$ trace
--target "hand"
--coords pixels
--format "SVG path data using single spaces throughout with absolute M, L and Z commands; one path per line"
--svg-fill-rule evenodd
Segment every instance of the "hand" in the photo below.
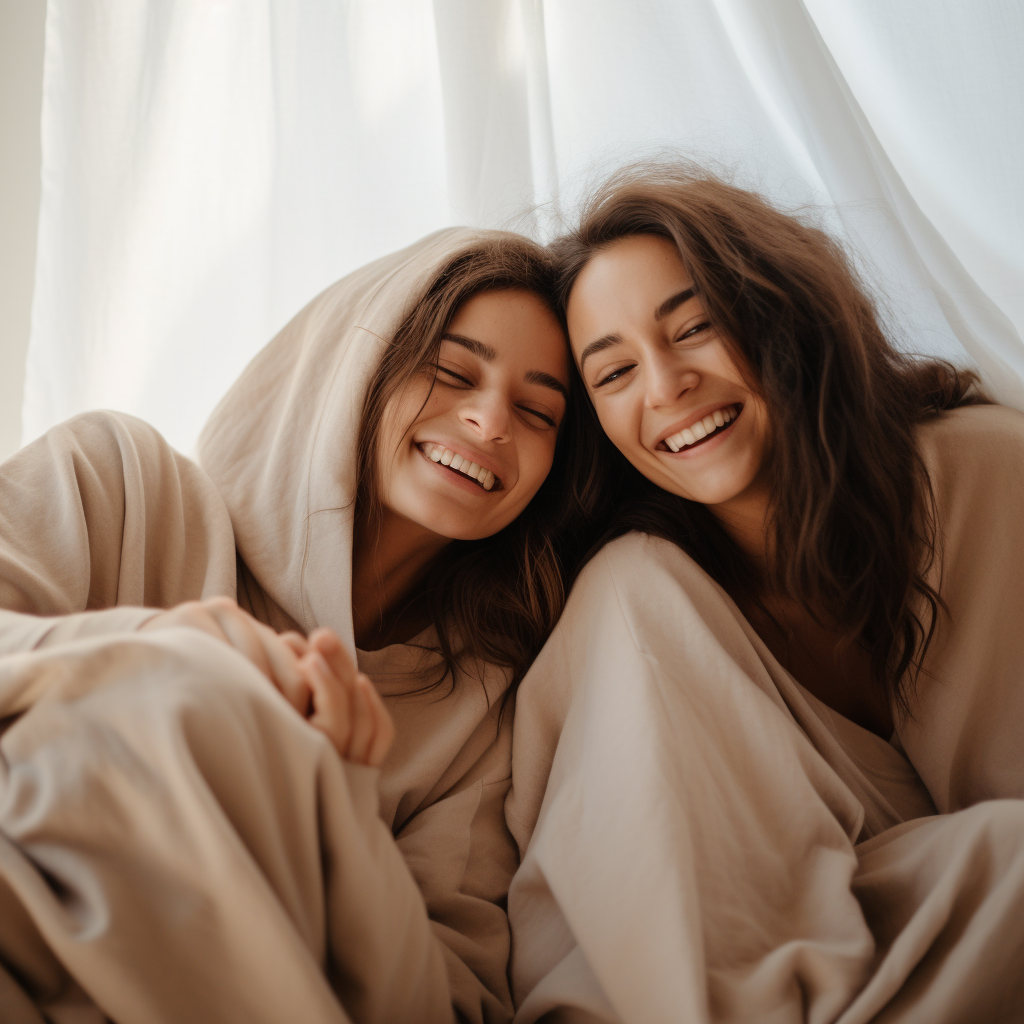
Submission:
M 368 677 L 359 671 L 347 650 L 333 631 L 320 627 L 308 637 L 308 649 L 298 663 L 306 669 L 312 688 L 312 713 L 307 717 L 311 724 L 327 736 L 344 759 L 357 763 L 378 767 L 384 760 L 394 739 L 393 722 L 379 694 Z
M 309 647 L 305 638 L 295 632 L 279 634 L 243 610 L 229 597 L 216 597 L 210 599 L 186 602 L 160 613 L 144 623 L 140 630 L 156 630 L 186 626 L 206 632 L 239 651 L 263 673 L 301 714 L 307 716 L 311 707 L 312 686 L 299 665 L 299 660 Z
M 315 728 L 324 733 L 344 759 L 376 767 L 383 761 L 395 736 L 392 720 L 368 677 L 359 672 L 334 632 L 323 628 L 314 632 L 308 640 L 295 631 L 278 634 L 241 609 L 230 598 L 220 597 L 183 603 L 148 620 L 140 629 L 155 630 L 185 626 L 199 629 L 234 647 L 256 666 Z

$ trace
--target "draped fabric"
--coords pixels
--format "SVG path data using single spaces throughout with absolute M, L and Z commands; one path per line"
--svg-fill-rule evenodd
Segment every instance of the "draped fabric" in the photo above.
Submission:
M 213 405 L 256 350 L 315 292 L 358 265 L 450 223 L 519 228 L 544 239 L 556 233 L 595 179 L 624 162 L 657 155 L 696 157 L 790 208 L 797 207 L 851 244 L 902 345 L 979 366 L 999 400 L 1024 408 L 1024 198 L 1018 184 L 1024 153 L 1023 8 L 1012 0 L 980 0 L 969 5 L 927 0 L 489 0 L 172 0 L 48 0 L 43 119 L 43 184 L 36 286 L 24 408 L 24 442 L 79 411 L 109 406 L 142 416 L 187 451 Z
M 384 345 L 445 266 L 464 253 L 502 241 L 495 233 L 455 228 L 433 234 L 338 281 L 309 303 L 253 361 L 223 399 L 201 438 L 202 467 L 173 451 L 150 425 L 123 414 L 94 412 L 62 424 L 0 465 L 0 1021 L 14 1000 L 45 1010 L 49 1021 L 69 1021 L 87 993 L 95 1012 L 73 1018 L 159 1024 L 304 1021 L 370 1024 L 500 1024 L 513 1016 L 506 972 L 510 940 L 504 901 L 518 858 L 502 812 L 511 774 L 511 716 L 500 716 L 507 671 L 474 661 L 455 673 L 445 701 L 426 688 L 439 677 L 433 630 L 375 652 L 354 652 L 350 584 L 359 414 Z M 340 761 L 324 735 L 310 727 L 241 653 L 190 628 L 134 633 L 159 607 L 217 595 L 231 596 L 270 626 L 331 626 L 350 647 L 392 711 L 396 740 L 379 772 Z M 16 1021 L 42 1024 L 28 1008 Z

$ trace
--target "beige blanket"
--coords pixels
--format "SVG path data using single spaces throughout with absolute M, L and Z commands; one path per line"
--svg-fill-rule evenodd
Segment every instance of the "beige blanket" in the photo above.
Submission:
M 926 660 L 911 718 L 889 744 L 826 708 L 784 671 L 722 590 L 676 547 L 634 534 L 608 545 L 583 572 L 556 631 L 519 690 L 514 733 L 514 781 L 506 814 L 524 857 L 508 898 L 513 935 L 512 977 L 519 1021 L 591 1021 L 653 1024 L 750 1021 L 760 1024 L 1020 1022 L 1024 1016 L 1024 416 L 998 407 L 962 409 L 922 426 L 919 441 L 936 491 L 943 550 L 932 577 L 950 609 Z
M 351 645 L 350 589 L 355 437 L 365 388 L 387 339 L 443 263 L 481 236 L 455 229 L 360 270 L 315 299 L 254 361 L 211 420 L 201 443 L 205 471 L 173 451 L 145 423 L 117 414 L 90 414 L 57 428 L 0 466 L 0 634 L 0 1020 L 14 1024 L 237 1022 L 368 1022 L 503 1021 L 512 1017 L 506 970 L 509 936 L 503 901 L 517 857 L 502 811 L 510 777 L 511 720 L 497 717 L 504 676 L 486 665 L 458 679 L 451 697 L 409 696 L 438 666 L 415 645 L 358 654 L 397 719 L 397 743 L 380 773 L 345 764 L 241 654 L 196 630 L 135 633 L 156 608 L 243 588 L 247 606 L 272 625 L 331 626 Z

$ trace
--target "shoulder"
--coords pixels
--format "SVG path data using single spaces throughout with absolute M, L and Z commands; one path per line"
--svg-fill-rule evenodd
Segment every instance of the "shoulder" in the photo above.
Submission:
M 945 467 L 953 466 L 966 468 L 980 464 L 987 466 L 1002 464 L 1009 466 L 1024 460 L 1024 413 L 998 404 L 961 407 L 931 418 L 921 423 L 917 429 L 918 448 L 930 472 L 941 472 Z
M 992 498 L 1002 495 L 1010 501 L 1024 498 L 1024 413 L 1004 406 L 989 405 L 961 407 L 922 422 L 917 429 L 918 449 L 928 473 L 940 508 L 960 503 L 982 490 Z
M 651 617 L 660 619 L 663 609 L 680 601 L 696 599 L 711 592 L 724 593 L 719 586 L 690 555 L 668 540 L 633 531 L 608 543 L 596 553 L 580 574 L 572 589 L 563 618 L 591 621 L 615 611 L 629 621 Z
M 142 420 L 128 414 L 107 410 L 96 410 L 77 415 L 55 426 L 44 436 L 57 445 L 80 447 L 89 450 L 119 450 L 127 443 L 135 446 L 170 449 L 170 445 L 154 427 Z
M 117 478 L 134 467 L 144 474 L 165 471 L 171 466 L 191 474 L 192 463 L 172 448 L 155 427 L 136 417 L 120 412 L 98 410 L 80 414 L 56 425 L 12 456 L 8 467 L 21 474 L 30 469 L 47 474 L 57 467 L 66 467 L 81 480 L 84 473 Z
M 947 584 L 943 591 L 946 597 L 954 579 L 960 579 L 958 586 L 984 565 L 995 571 L 997 562 L 1020 564 L 1024 549 L 1020 549 L 1021 517 L 1024 513 L 1024 414 L 1004 406 L 972 406 L 953 410 L 921 424 L 918 430 L 918 448 L 930 480 Z M 962 579 L 956 573 L 959 564 L 968 575 Z
M 94 510 L 110 508 L 118 520 L 147 507 L 151 520 L 176 530 L 180 515 L 191 525 L 203 521 L 219 536 L 232 536 L 227 509 L 212 480 L 195 462 L 175 450 L 155 427 L 129 414 L 104 410 L 82 413 L 56 426 L 12 456 L 0 470 L 0 488 L 8 486 L 24 491 L 28 486 L 35 489 L 38 502 L 48 495 L 60 502 L 76 489 L 83 504 Z

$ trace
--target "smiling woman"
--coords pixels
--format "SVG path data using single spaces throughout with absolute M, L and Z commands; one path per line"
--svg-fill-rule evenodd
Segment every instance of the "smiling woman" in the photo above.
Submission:
M 373 647 L 434 622 L 446 665 L 453 670 L 459 658 L 452 638 L 489 661 L 510 667 L 514 683 L 520 679 L 554 623 L 564 600 L 564 562 L 571 562 L 569 520 L 587 501 L 577 480 L 594 458 L 594 440 L 574 429 L 559 430 L 567 417 L 577 422 L 586 400 L 577 388 L 570 391 L 569 354 L 559 316 L 554 311 L 550 270 L 535 252 L 506 245 L 461 256 L 444 270 L 395 334 L 368 389 L 359 439 L 360 482 L 353 570 L 353 609 L 359 646 Z M 410 601 L 410 585 L 419 580 L 418 590 Z
M 714 506 L 722 513 L 749 501 L 753 491 L 765 489 L 764 460 L 767 443 L 767 411 L 765 403 L 737 363 L 735 347 L 714 327 L 672 240 L 648 234 L 627 236 L 608 245 L 593 257 L 574 283 L 567 311 L 580 369 L 608 438 L 642 475 L 665 490 L 701 504 Z M 586 345 L 577 340 L 591 337 L 613 324 L 615 330 Z
M 1019 962 L 1024 943 L 1024 633 L 1024 416 L 987 402 L 974 374 L 940 362 L 910 359 L 893 345 L 841 247 L 821 232 L 697 168 L 653 166 L 625 172 L 596 194 L 575 230 L 556 244 L 571 347 L 592 407 L 593 429 L 604 433 L 605 542 L 578 577 L 558 626 L 518 690 L 508 819 L 523 860 L 508 894 L 513 940 L 512 981 L 521 1024 L 548 1019 L 659 1021 L 1017 1022 L 1024 997 Z

